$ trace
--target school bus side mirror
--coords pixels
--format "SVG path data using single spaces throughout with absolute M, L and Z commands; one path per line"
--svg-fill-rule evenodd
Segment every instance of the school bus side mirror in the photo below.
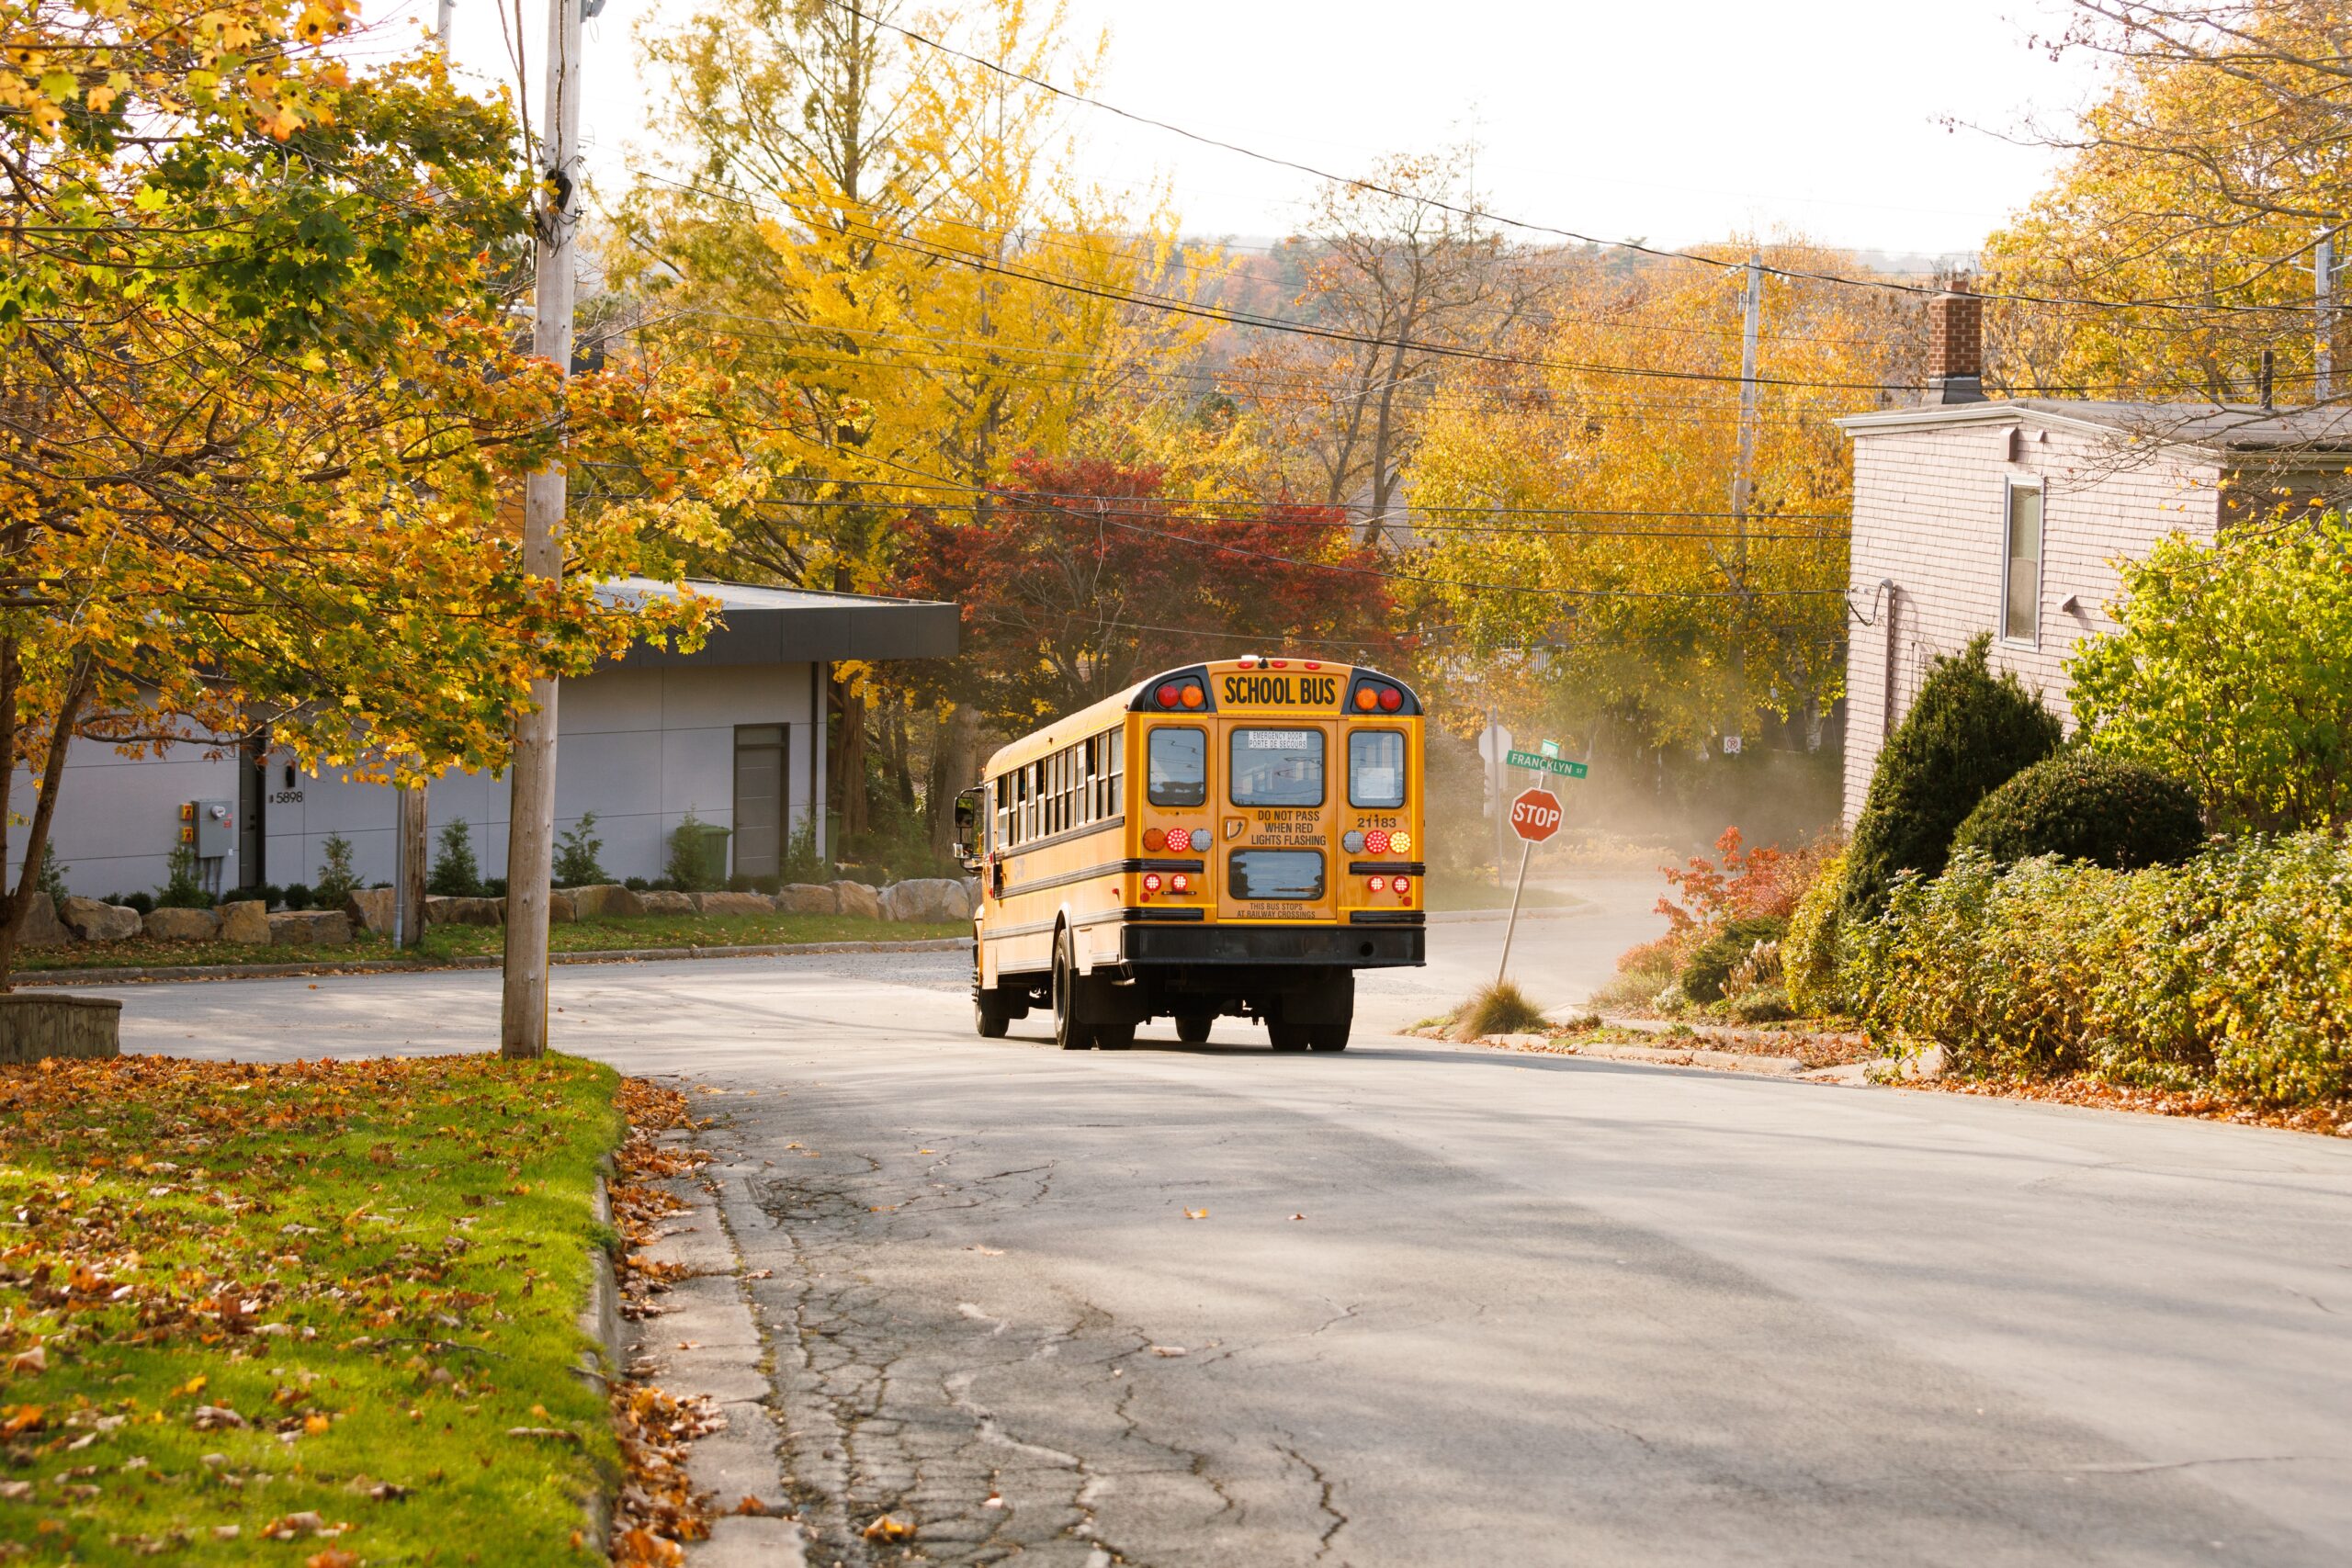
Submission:
M 977 787 L 958 794 L 955 803 L 955 817 L 956 852 L 959 862 L 967 872 L 978 872 L 983 865 L 976 846 L 976 832 L 982 798 L 982 790 Z

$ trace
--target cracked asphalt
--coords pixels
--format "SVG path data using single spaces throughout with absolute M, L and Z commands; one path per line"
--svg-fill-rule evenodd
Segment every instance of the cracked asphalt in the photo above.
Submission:
M 1493 962 L 1498 927 L 1435 926 L 1432 969 L 1368 985 L 1358 1045 L 1342 1056 L 1275 1056 L 1241 1025 L 1186 1049 L 1161 1025 L 1131 1053 L 1059 1054 L 1034 1018 L 1003 1042 L 975 1039 L 952 954 L 558 969 L 559 1040 L 635 1071 L 676 1074 L 697 1096 L 718 1200 L 763 1345 L 783 1483 L 803 1511 L 811 1563 L 1243 1564 L 2340 1564 L 2352 1526 L 2352 1142 L 1990 1100 L 1460 1049 L 1386 1034 Z M 461 974 L 126 988 L 125 1047 L 232 1055 L 481 1049 L 496 1009 L 495 976 Z M 1516 965 L 1555 1000 L 1571 1000 L 1649 928 L 1630 889 L 1601 887 L 1589 915 L 1521 929 Z M 914 1522 L 910 1542 L 865 1540 L 883 1513 Z

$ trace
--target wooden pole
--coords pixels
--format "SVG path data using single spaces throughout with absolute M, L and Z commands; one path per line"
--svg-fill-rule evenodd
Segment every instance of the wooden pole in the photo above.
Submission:
M 548 1047 L 548 948 L 557 736 L 557 683 L 548 678 L 532 683 L 530 709 L 516 716 L 512 757 L 501 1052 L 508 1057 L 538 1058 Z M 578 148 L 582 84 L 581 0 L 549 0 L 545 138 L 540 148 L 533 352 L 569 376 L 573 337 L 573 249 L 583 172 Z M 526 575 L 554 584 L 560 577 L 560 535 L 567 507 L 567 476 L 560 457 L 526 478 L 522 565 Z
M 420 784 L 399 789 L 397 866 L 398 884 L 395 896 L 398 944 L 403 948 L 420 945 L 426 922 L 428 788 Z

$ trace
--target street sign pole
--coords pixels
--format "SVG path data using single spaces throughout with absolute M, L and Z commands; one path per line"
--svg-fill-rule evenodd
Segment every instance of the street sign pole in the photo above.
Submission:
M 1514 890 L 1514 896 L 1508 921 L 1495 983 L 1498 987 L 1503 984 L 1515 931 L 1516 921 L 1520 909 L 1529 863 L 1534 843 L 1533 840 L 1522 840 L 1522 854 Z

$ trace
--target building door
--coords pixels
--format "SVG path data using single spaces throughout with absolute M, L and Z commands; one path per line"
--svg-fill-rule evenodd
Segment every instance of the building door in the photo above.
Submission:
M 784 725 L 739 726 L 735 730 L 732 874 L 746 877 L 775 876 L 781 874 L 786 807 L 786 730 Z
M 266 804 L 268 778 L 268 741 L 266 729 L 246 737 L 241 744 L 236 825 L 238 870 L 237 886 L 242 890 L 258 889 L 266 884 Z

